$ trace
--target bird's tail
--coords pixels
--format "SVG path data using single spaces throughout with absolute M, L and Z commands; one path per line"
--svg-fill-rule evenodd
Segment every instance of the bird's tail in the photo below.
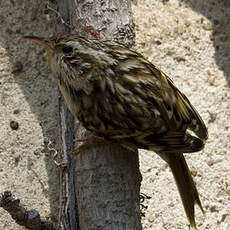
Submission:
M 179 191 L 183 204 L 187 217 L 192 228 L 196 229 L 195 217 L 194 210 L 194 205 L 197 204 L 200 208 L 203 213 L 204 213 L 199 197 L 198 192 L 195 185 L 191 175 L 190 171 L 183 155 L 181 154 L 165 153 L 167 154 L 163 154 L 163 158 L 167 161 L 170 167 L 173 174 Z

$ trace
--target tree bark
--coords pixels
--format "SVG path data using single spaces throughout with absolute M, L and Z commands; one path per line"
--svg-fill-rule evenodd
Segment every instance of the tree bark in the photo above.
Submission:
M 74 187 L 75 164 L 72 154 L 74 148 L 74 144 L 73 140 L 74 136 L 74 127 L 75 123 L 73 115 L 71 114 L 66 105 L 63 96 L 59 90 L 59 120 L 61 149 L 63 149 L 59 152 L 60 164 L 60 199 L 59 222 L 62 230 L 75 230 L 79 229 L 77 210 L 75 186 Z M 69 1 L 61 0 L 57 0 L 57 6 L 60 16 L 56 18 L 58 18 L 56 25 L 56 34 L 69 34 L 71 31 L 71 29 L 65 25 L 70 22 L 69 11 Z M 63 20 L 65 23 L 64 25 Z
M 141 229 L 140 214 L 140 204 L 139 197 L 141 177 L 139 167 L 138 152 L 130 152 L 118 145 L 116 146 L 108 144 L 98 145 L 89 148 L 76 157 L 75 187 L 79 217 L 80 230 L 107 229 L 133 229 Z M 84 36 L 90 36 L 89 29 L 94 28 L 93 31 L 98 31 L 102 38 L 116 41 L 124 44 L 130 47 L 134 42 L 134 26 L 132 18 L 131 5 L 130 0 L 93 1 L 89 0 L 69 0 L 68 3 L 70 19 L 70 25 L 74 27 L 74 32 Z M 75 133 L 77 139 L 87 139 L 91 134 L 78 124 Z M 60 215 L 67 218 L 67 214 L 64 212 Z M 59 8 L 64 2 L 59 0 Z M 70 206 L 65 206 L 60 209 L 64 210 Z M 68 228 L 62 227 L 62 229 L 76 229 L 74 228 Z M 68 156 L 67 161 L 73 162 Z M 69 200 L 69 204 L 76 201 Z M 71 177 L 68 173 L 64 175 Z M 62 119 L 66 120 L 65 115 Z M 71 196 L 68 192 L 67 196 Z

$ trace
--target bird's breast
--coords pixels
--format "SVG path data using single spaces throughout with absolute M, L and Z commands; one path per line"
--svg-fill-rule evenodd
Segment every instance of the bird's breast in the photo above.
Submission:
M 75 92 L 64 84 L 60 84 L 59 82 L 59 87 L 64 98 L 68 108 L 69 108 L 70 112 L 74 115 L 75 118 L 77 118 L 80 108 L 80 98 L 78 96 L 76 92 Z

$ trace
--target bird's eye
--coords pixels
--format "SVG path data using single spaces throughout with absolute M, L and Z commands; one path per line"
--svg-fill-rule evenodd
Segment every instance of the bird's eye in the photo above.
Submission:
M 67 54 L 71 53 L 73 50 L 74 49 L 70 46 L 64 46 L 62 49 L 63 52 Z

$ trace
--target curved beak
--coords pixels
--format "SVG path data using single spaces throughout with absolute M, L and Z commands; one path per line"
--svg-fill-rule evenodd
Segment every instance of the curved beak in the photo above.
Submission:
M 34 36 L 23 36 L 22 39 L 29 40 L 30 40 L 39 44 L 43 46 L 44 48 L 49 50 L 52 49 L 51 43 L 48 41 L 46 39 Z

